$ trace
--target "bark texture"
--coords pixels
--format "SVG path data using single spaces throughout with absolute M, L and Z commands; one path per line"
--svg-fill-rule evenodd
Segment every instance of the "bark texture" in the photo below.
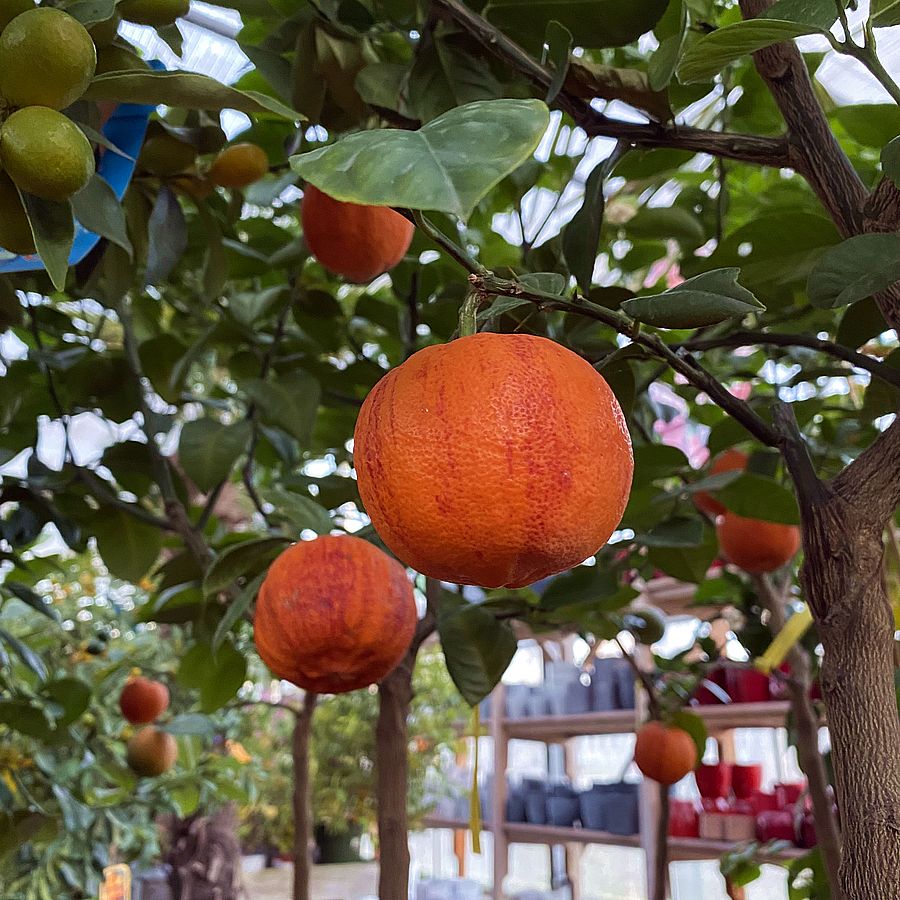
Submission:
M 408 734 L 407 720 L 412 696 L 412 675 L 417 651 L 416 647 L 410 649 L 403 661 L 379 685 L 380 702 L 376 733 L 379 852 L 380 861 L 378 891 L 379 900 L 407 900 L 410 862 L 407 816 Z
M 227 805 L 211 815 L 196 814 L 183 819 L 171 817 L 164 822 L 167 833 L 167 849 L 165 860 L 171 867 L 170 883 L 175 900 L 238 900 L 245 896 L 241 881 L 241 854 L 236 832 L 236 820 L 234 808 Z
M 318 696 L 313 693 L 306 693 L 302 710 L 296 714 L 292 745 L 294 779 L 293 802 L 294 832 L 294 857 L 293 900 L 310 900 L 310 886 L 311 864 L 310 848 L 312 829 L 310 802 L 309 753 L 312 720 Z

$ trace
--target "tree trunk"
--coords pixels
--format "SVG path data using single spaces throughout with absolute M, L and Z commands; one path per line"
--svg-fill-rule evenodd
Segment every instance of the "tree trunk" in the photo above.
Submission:
M 171 866 L 170 886 L 175 900 L 237 900 L 244 895 L 241 882 L 241 858 L 240 847 L 236 834 L 236 821 L 234 807 L 226 806 L 209 816 L 197 813 L 184 819 L 170 817 L 163 822 L 167 833 L 165 861 Z
M 788 654 L 792 677 L 787 686 L 797 734 L 797 751 L 799 764 L 808 781 L 818 844 L 828 876 L 832 900 L 842 900 L 843 894 L 840 884 L 841 836 L 828 788 L 829 784 L 823 757 L 819 751 L 818 741 L 819 721 L 809 694 L 811 683 L 811 669 L 808 653 L 797 643 Z M 776 590 L 765 576 L 754 578 L 761 601 L 770 613 L 769 629 L 776 636 L 785 626 L 784 592 Z
M 660 805 L 657 826 L 654 883 L 654 900 L 667 900 L 669 887 L 668 870 L 669 855 L 668 836 L 670 810 L 669 785 L 659 784 Z
M 309 753 L 312 719 L 317 700 L 316 693 L 306 692 L 303 708 L 296 716 L 292 744 L 294 779 L 293 802 L 294 830 L 294 859 L 293 900 L 310 900 L 310 879 L 311 869 L 310 842 L 312 830 L 310 804 Z
M 801 570 L 801 584 L 813 611 L 825 652 L 821 678 L 830 729 L 839 811 L 843 827 L 843 857 L 839 875 L 847 900 L 900 900 L 900 729 L 894 683 L 893 618 L 884 583 L 882 527 L 863 519 L 861 511 L 830 491 L 827 499 L 811 503 L 802 503 L 805 560 Z
M 376 730 L 379 854 L 380 863 L 378 892 L 379 900 L 407 900 L 410 862 L 407 815 L 408 737 L 407 719 L 412 695 L 412 676 L 418 647 L 414 644 L 402 661 L 379 685 L 380 705 Z

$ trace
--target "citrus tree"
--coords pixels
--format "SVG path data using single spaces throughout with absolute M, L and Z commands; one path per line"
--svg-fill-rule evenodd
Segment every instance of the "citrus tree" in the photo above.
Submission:
M 898 23 L 894 3 L 878 0 L 855 29 L 856 4 L 821 0 L 634 0 L 630 3 L 350 0 L 321 2 L 234 0 L 244 22 L 238 41 L 255 68 L 232 88 L 192 74 L 149 71 L 118 38 L 104 72 L 78 30 L 81 66 L 53 78 L 78 95 L 44 99 L 5 86 L 0 148 L 7 179 L 0 240 L 38 251 L 46 270 L 3 275 L 0 311 L 14 337 L 4 342 L 2 410 L 3 550 L 14 571 L 47 529 L 79 551 L 90 541 L 114 576 L 152 582 L 151 619 L 183 623 L 193 644 L 178 674 L 209 710 L 229 701 L 241 682 L 249 616 L 269 563 L 299 536 L 345 531 L 380 543 L 429 576 L 411 649 L 382 685 L 378 747 L 383 899 L 406 897 L 405 727 L 416 648 L 436 627 L 455 683 L 472 705 L 493 688 L 516 648 L 509 618 L 606 635 L 634 593 L 624 576 L 664 571 L 726 601 L 746 589 L 789 591 L 797 527 L 804 551 L 799 584 L 825 651 L 822 675 L 843 831 L 840 875 L 832 871 L 833 896 L 892 898 L 900 862 L 900 729 L 894 685 L 894 623 L 884 577 L 884 537 L 900 492 L 896 357 L 897 89 L 875 52 L 879 29 Z M 384 376 L 418 351 L 460 336 L 442 428 L 419 433 L 411 472 L 377 464 L 393 443 L 378 432 L 396 397 Z M 103 103 L 166 104 L 151 125 L 129 189 L 120 203 L 68 144 L 62 168 L 33 148 L 54 130 L 102 146 Z M 543 379 L 548 368 L 594 384 L 560 349 L 493 367 L 479 364 L 491 334 L 544 337 L 593 365 L 611 389 L 602 412 L 627 425 L 635 466 L 620 431 L 595 433 L 553 416 L 567 379 Z M 506 385 L 545 409 L 526 424 L 545 454 L 513 479 L 492 471 L 507 459 L 484 446 L 516 420 L 515 403 L 488 421 L 473 401 Z M 814 78 L 822 54 L 800 52 L 792 38 L 816 34 L 867 69 L 885 103 L 838 107 Z M 737 446 L 748 461 L 708 477 L 663 438 L 668 426 L 689 430 L 715 454 Z M 21 52 L 33 31 L 12 17 L 0 39 L 15 83 L 41 51 Z M 66 6 L 90 30 L 141 13 L 130 2 Z M 240 145 L 227 148 L 214 114 L 226 107 L 254 116 Z M 103 238 L 89 256 L 69 267 L 74 219 Z M 703 586 L 720 541 L 727 555 L 749 574 Z M 521 570 L 498 580 L 488 564 L 511 545 L 530 555 Z M 405 545 L 403 523 L 436 497 L 445 503 Z M 353 436 L 358 417 L 365 425 L 362 501 L 354 471 Z M 474 605 L 436 579 L 495 589 Z M 725 512 L 718 536 L 708 513 L 691 500 L 711 493 Z M 147 21 L 178 49 L 173 12 Z M 576 565 L 540 596 L 522 585 Z M 566 553 L 547 538 L 547 523 L 566 525 Z M 616 494 L 602 518 L 594 482 Z M 444 540 L 466 551 L 450 563 L 438 557 Z M 415 421 L 415 390 L 405 389 L 402 415 Z M 583 518 L 561 515 L 572 487 Z M 618 526 L 613 545 L 577 567 Z M 291 186 L 306 190 L 302 216 Z M 530 372 L 543 388 L 529 399 Z

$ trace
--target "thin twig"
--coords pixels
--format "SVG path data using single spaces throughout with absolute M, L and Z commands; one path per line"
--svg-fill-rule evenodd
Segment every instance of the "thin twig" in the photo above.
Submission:
M 614 639 L 619 648 L 638 679 L 643 686 L 648 696 L 648 702 L 651 715 L 655 720 L 661 717 L 661 709 L 656 689 L 649 674 L 641 669 L 630 653 L 625 648 L 617 635 Z

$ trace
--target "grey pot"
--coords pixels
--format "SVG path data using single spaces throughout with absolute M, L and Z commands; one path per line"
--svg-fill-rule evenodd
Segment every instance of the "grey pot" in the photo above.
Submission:
M 524 823 L 526 820 L 526 809 L 525 796 L 520 789 L 514 789 L 507 795 L 505 812 L 506 816 L 506 821 L 512 823 Z
M 507 687 L 506 692 L 506 716 L 509 718 L 523 718 L 528 715 L 528 702 L 531 688 L 527 685 L 514 684 Z
M 592 789 L 583 792 L 578 796 L 579 810 L 579 816 L 583 827 L 591 830 L 606 831 L 606 811 L 605 794 Z
M 619 664 L 615 671 L 615 682 L 617 706 L 621 709 L 635 709 L 635 684 L 634 675 L 629 664 L 624 660 L 616 660 Z
M 549 796 L 547 800 L 547 817 L 549 824 L 561 827 L 572 827 L 579 814 L 579 802 L 577 798 L 571 797 Z
M 639 830 L 638 817 L 638 796 L 637 785 L 624 783 L 605 795 L 606 802 L 605 817 L 607 831 L 613 834 L 624 836 L 636 834 Z
M 530 688 L 526 706 L 527 711 L 526 715 L 530 717 L 539 717 L 548 715 L 550 711 L 547 694 L 545 686 L 542 685 L 538 686 L 534 686 Z
M 546 824 L 547 803 L 547 799 L 544 792 L 530 791 L 525 794 L 525 818 L 528 823 L 540 825 Z
M 616 677 L 615 673 L 617 660 L 609 658 L 603 658 L 595 660 L 591 684 L 591 709 L 600 712 L 613 710 L 617 708 L 616 689 Z

